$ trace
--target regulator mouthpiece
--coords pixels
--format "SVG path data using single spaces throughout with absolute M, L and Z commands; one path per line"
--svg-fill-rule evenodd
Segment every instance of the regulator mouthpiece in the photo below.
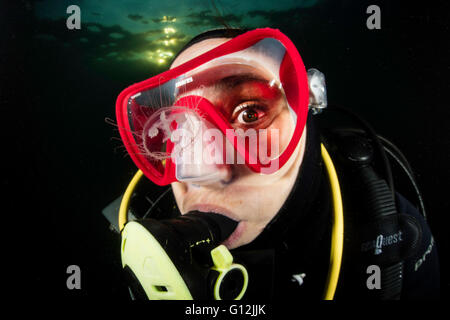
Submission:
M 140 222 L 162 243 L 169 241 L 173 241 L 176 239 L 185 246 L 194 249 L 215 247 L 221 244 L 224 240 L 230 236 L 237 226 L 237 222 L 229 218 L 219 214 L 194 211 L 188 213 L 172 219 L 162 220 L 147 219 Z
M 134 295 L 144 299 L 161 299 L 165 300 L 184 299 L 240 299 L 246 291 L 248 275 L 246 269 L 238 264 L 234 264 L 232 255 L 221 243 L 228 238 L 237 227 L 238 222 L 219 214 L 193 211 L 172 219 L 161 220 L 149 219 L 131 221 L 126 224 L 122 232 L 122 246 L 121 250 L 122 264 L 131 283 L 130 290 Z

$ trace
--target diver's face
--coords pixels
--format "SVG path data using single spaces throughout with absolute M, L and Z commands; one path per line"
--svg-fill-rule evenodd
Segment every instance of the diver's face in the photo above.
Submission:
M 285 202 L 295 182 L 303 156 L 306 136 L 305 129 L 301 140 L 287 163 L 275 173 L 269 175 L 256 173 L 250 170 L 246 165 L 240 164 L 220 165 L 221 178 L 213 183 L 204 184 L 185 182 L 177 182 L 171 184 L 177 204 L 182 214 L 195 210 L 222 214 L 240 223 L 233 233 L 223 244 L 232 249 L 249 243 L 254 240 L 277 213 Z M 234 129 L 244 129 L 257 126 L 279 130 L 280 151 L 284 149 L 288 143 L 295 125 L 285 102 L 276 92 L 271 93 L 264 90 L 259 90 L 260 83 L 253 79 L 229 86 L 216 86 L 204 89 L 201 94 L 206 98 L 226 116 Z M 175 67 L 186 62 L 203 53 L 212 49 L 229 40 L 224 38 L 205 40 L 195 44 L 187 49 L 177 57 L 172 66 Z M 270 106 L 270 110 L 261 108 L 253 103 L 254 99 L 263 101 L 263 105 Z M 254 98 L 263 91 L 267 96 Z

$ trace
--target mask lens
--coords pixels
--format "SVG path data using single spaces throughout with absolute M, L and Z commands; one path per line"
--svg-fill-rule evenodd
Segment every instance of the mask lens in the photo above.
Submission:
M 273 38 L 262 38 L 251 45 L 235 51 L 226 49 L 228 42 L 223 46 L 225 53 L 190 68 L 183 69 L 187 63 L 135 86 L 140 89 L 130 94 L 126 101 L 126 117 L 129 121 L 124 127 L 130 127 L 129 132 L 124 133 L 128 140 L 128 150 L 134 153 L 133 159 L 148 176 L 162 184 L 166 184 L 177 180 L 182 181 L 198 175 L 198 170 L 203 169 L 210 176 L 214 175 L 214 166 L 205 166 L 204 160 L 212 157 L 202 154 L 200 163 L 196 162 L 194 166 L 186 166 L 185 155 L 190 154 L 198 158 L 198 149 L 205 153 L 205 148 L 210 142 L 223 140 L 215 150 L 214 159 L 222 159 L 226 162 L 218 164 L 247 164 L 253 171 L 267 173 L 275 172 L 288 158 L 297 144 L 304 126 L 304 119 L 298 124 L 299 114 L 306 119 L 308 96 L 303 97 L 307 85 L 306 72 L 297 66 L 294 59 L 281 41 Z M 184 130 L 191 135 L 173 136 L 176 131 Z M 270 171 L 264 172 L 264 167 L 271 167 Z M 289 94 L 286 89 L 297 91 Z M 219 131 L 221 137 L 217 135 L 213 130 Z M 176 70 L 186 70 L 176 74 Z M 296 70 L 300 70 L 303 74 L 298 74 Z M 197 145 L 194 140 L 201 141 Z M 300 104 L 300 97 L 304 100 Z
M 171 121 L 170 111 L 166 108 L 152 108 L 149 104 L 144 102 L 143 99 L 139 99 L 140 95 L 130 98 L 129 105 L 129 109 L 128 113 L 133 115 L 130 121 L 130 125 L 134 140 L 139 156 L 145 159 L 146 163 L 152 168 L 155 174 L 162 177 L 164 173 L 166 165 L 166 160 L 170 155 L 169 146 L 170 148 L 170 132 L 167 130 L 174 125 Z
M 207 68 L 203 66 L 187 75 L 188 79 L 193 80 L 178 89 L 178 97 L 189 97 L 193 95 L 203 97 L 209 101 L 213 107 L 213 111 L 220 116 L 215 128 L 220 128 L 223 134 L 237 151 L 235 156 L 227 149 L 222 151 L 227 160 L 226 164 L 242 164 L 246 163 L 251 165 L 268 164 L 279 157 L 287 147 L 295 129 L 296 117 L 289 104 L 281 83 L 269 70 L 243 64 L 238 64 L 234 59 L 233 63 L 225 64 L 211 65 Z M 203 117 L 213 122 L 209 112 L 205 112 Z M 194 109 L 198 112 L 203 110 L 200 105 L 195 105 Z M 228 144 L 220 144 L 220 148 L 228 147 Z M 219 120 L 223 121 L 226 125 L 221 125 Z M 199 85 L 194 86 L 193 81 Z

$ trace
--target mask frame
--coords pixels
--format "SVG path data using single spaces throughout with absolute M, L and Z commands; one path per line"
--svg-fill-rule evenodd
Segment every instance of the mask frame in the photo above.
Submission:
M 236 137 L 227 135 L 227 139 L 232 142 L 235 149 L 245 160 L 245 164 L 255 173 L 270 174 L 276 172 L 287 162 L 297 146 L 303 133 L 307 118 L 309 99 L 308 77 L 301 57 L 296 48 L 289 38 L 276 29 L 265 28 L 250 31 L 238 36 L 211 50 L 185 63 L 156 76 L 130 86 L 121 92 L 116 101 L 116 114 L 119 131 L 123 142 L 130 156 L 139 169 L 151 180 L 158 185 L 163 186 L 178 181 L 176 176 L 175 163 L 169 158 L 162 162 L 159 169 L 146 158 L 135 139 L 133 125 L 130 119 L 130 110 L 129 105 L 130 99 L 146 89 L 160 86 L 214 59 L 240 51 L 250 47 L 262 40 L 269 38 L 279 41 L 285 47 L 285 53 L 279 69 L 279 77 L 290 108 L 295 113 L 296 123 L 292 136 L 286 148 L 276 159 L 277 165 L 273 166 L 272 160 L 265 164 L 249 161 L 251 157 L 245 147 L 237 144 Z M 227 122 L 216 116 L 215 122 Z M 226 125 L 221 125 L 220 129 L 225 134 Z

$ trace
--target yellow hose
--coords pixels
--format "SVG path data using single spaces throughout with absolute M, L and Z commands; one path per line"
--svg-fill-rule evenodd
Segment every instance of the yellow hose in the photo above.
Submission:
M 138 170 L 130 182 L 122 198 L 121 205 L 120 203 L 118 222 L 119 226 L 119 230 L 122 231 L 126 222 L 127 222 L 127 217 L 129 202 L 136 186 L 143 175 L 143 172 L 140 170 Z
M 328 174 L 332 193 L 334 217 L 333 221 L 330 258 L 330 266 L 327 278 L 327 283 L 324 294 L 324 300 L 333 300 L 338 282 L 342 259 L 344 236 L 344 224 L 342 200 L 339 183 L 334 165 L 324 145 L 322 143 L 321 148 L 322 155 Z

